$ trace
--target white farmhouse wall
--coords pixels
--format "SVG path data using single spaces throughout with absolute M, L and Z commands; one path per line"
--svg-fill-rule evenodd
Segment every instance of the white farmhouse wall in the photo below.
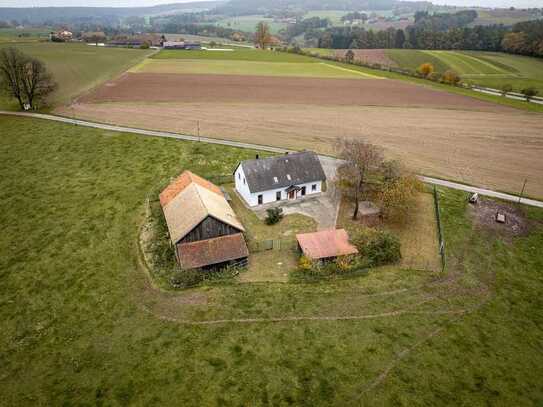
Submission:
M 281 192 L 281 201 L 287 201 L 288 197 L 286 191 L 286 187 L 253 193 L 249 189 L 248 185 L 245 179 L 245 175 L 241 165 L 239 165 L 234 174 L 235 180 L 235 188 L 249 206 L 258 206 L 258 196 L 263 194 L 263 204 L 277 202 L 276 196 L 277 192 Z M 306 196 L 314 195 L 322 192 L 322 181 L 315 181 L 317 182 L 306 183 L 296 185 L 300 188 L 304 186 L 306 187 Z M 302 199 L 301 191 L 298 191 L 298 199 Z M 316 191 L 312 191 L 312 185 L 316 184 Z

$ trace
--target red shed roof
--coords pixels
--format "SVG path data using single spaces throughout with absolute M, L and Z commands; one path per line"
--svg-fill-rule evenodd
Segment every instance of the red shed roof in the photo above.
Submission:
M 221 197 L 223 196 L 222 192 L 219 187 L 214 184 L 195 174 L 190 171 L 186 170 L 166 187 L 160 194 L 160 201 L 162 206 L 165 206 L 174 198 L 187 187 L 191 184 L 194 183 L 220 195 Z
M 213 265 L 229 261 L 245 258 L 249 255 L 248 250 L 243 235 L 240 233 L 236 234 L 218 237 L 195 242 L 180 244 L 177 248 L 181 266 L 185 269 L 190 269 Z
M 311 259 L 321 259 L 359 253 L 358 252 L 357 248 L 350 243 L 349 241 L 347 232 L 343 229 L 330 229 L 311 233 L 297 234 L 296 237 L 301 248 L 305 256 Z

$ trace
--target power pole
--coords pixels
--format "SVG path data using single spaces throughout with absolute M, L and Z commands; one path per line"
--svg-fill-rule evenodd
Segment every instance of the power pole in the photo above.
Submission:
M 518 203 L 520 203 L 524 193 L 526 184 L 527 182 L 527 177 L 524 181 L 519 198 Z

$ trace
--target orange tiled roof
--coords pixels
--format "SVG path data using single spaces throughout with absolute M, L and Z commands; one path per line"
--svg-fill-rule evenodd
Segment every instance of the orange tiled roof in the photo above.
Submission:
M 222 263 L 228 261 L 241 259 L 248 256 L 248 250 L 243 235 L 240 233 L 188 243 L 180 244 L 177 248 L 181 266 L 185 269 L 192 269 Z
M 297 234 L 296 237 L 304 255 L 311 259 L 321 259 L 359 253 L 357 249 L 349 241 L 347 232 L 343 229 L 330 229 L 311 233 Z
M 162 206 L 165 206 L 174 198 L 188 186 L 192 183 L 195 183 L 211 191 L 223 196 L 222 192 L 219 187 L 195 174 L 190 171 L 186 170 L 166 187 L 160 194 L 160 201 Z

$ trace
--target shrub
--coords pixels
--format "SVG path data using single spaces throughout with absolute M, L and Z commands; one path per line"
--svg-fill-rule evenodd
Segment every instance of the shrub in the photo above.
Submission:
M 428 75 L 427 79 L 437 82 L 441 79 L 441 75 L 437 72 L 432 72 L 432 73 Z
M 335 259 L 335 265 L 338 272 L 346 273 L 352 270 L 355 262 L 354 261 L 354 256 L 341 256 Z
M 507 93 L 512 92 L 513 88 L 514 87 L 510 84 L 505 84 L 501 87 L 502 93 L 502 95 L 505 96 L 506 94 Z
M 434 66 L 430 63 L 425 63 L 421 64 L 417 70 L 417 71 L 421 76 L 426 77 L 427 77 L 434 72 Z
M 170 279 L 172 286 L 176 288 L 186 288 L 194 286 L 200 283 L 204 280 L 205 276 L 204 272 L 195 268 L 194 270 L 179 270 L 175 272 Z
M 271 225 L 278 223 L 283 217 L 283 212 L 282 208 L 271 208 L 267 209 L 267 216 L 265 220 L 266 224 Z
M 363 228 L 352 234 L 352 243 L 358 248 L 360 255 L 366 258 L 369 263 L 369 265 L 374 267 L 397 262 L 401 259 L 401 247 L 399 239 L 389 232 L 375 229 L 373 228 Z
M 452 70 L 448 70 L 442 75 L 441 80 L 442 82 L 448 84 L 452 85 L 456 85 L 460 82 L 460 78 L 458 74 Z
M 379 200 L 382 213 L 384 218 L 397 222 L 402 223 L 406 221 L 411 211 L 416 205 L 416 201 L 417 193 L 423 189 L 421 181 L 415 176 L 410 175 L 397 178 L 385 183 L 383 190 L 379 194 Z
M 521 90 L 521 93 L 527 97 L 525 98 L 529 101 L 530 99 L 538 94 L 538 90 L 533 87 L 529 87 Z
M 149 49 L 150 47 L 149 43 L 145 42 L 141 44 L 139 48 L 142 49 Z
M 314 265 L 311 259 L 310 259 L 304 255 L 302 255 L 299 260 L 298 263 L 298 268 L 302 271 L 307 271 L 311 269 Z

